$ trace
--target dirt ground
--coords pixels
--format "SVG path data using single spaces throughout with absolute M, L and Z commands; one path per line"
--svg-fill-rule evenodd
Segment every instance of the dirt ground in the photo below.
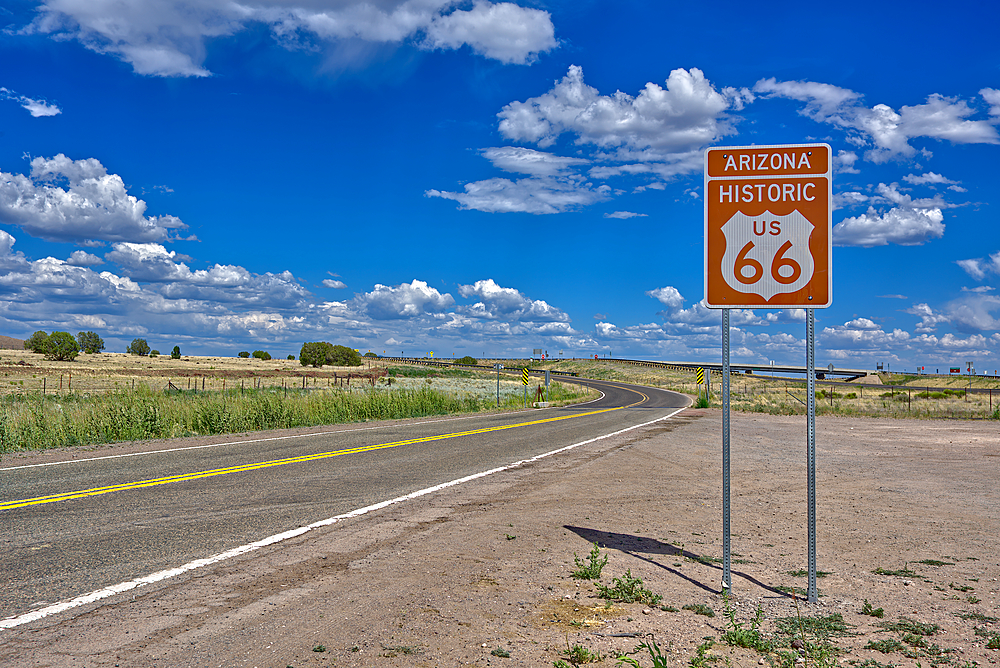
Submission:
M 716 410 L 689 410 L 670 420 L 561 455 L 324 528 L 275 546 L 97 604 L 0 633 L 0 666 L 295 666 L 551 666 L 560 659 L 571 665 L 574 645 L 603 657 L 601 665 L 616 666 L 614 656 L 652 638 L 667 657 L 662 665 L 779 665 L 783 657 L 728 645 L 720 638 L 730 624 L 720 590 L 721 524 L 721 416 Z M 820 417 L 817 424 L 818 556 L 820 603 L 812 605 L 794 599 L 778 588 L 805 587 L 806 549 L 805 418 L 734 413 L 732 432 L 733 591 L 728 605 L 745 629 L 759 607 L 763 637 L 792 642 L 775 622 L 788 617 L 799 630 L 812 619 L 841 614 L 846 630 L 828 639 L 825 654 L 846 666 L 988 665 L 998 662 L 1000 651 L 986 647 L 999 632 L 1000 437 L 993 422 L 917 421 Z M 575 554 L 584 559 L 595 541 L 609 558 L 600 582 L 608 587 L 629 572 L 663 600 L 657 605 L 605 603 L 590 581 L 571 578 Z M 696 603 L 712 609 L 714 618 L 683 608 Z M 632 655 L 643 666 L 653 665 L 649 652 Z M 866 601 L 884 617 L 860 614 Z M 796 664 L 795 653 L 784 656 L 784 665 Z M 870 642 L 890 651 L 864 649 Z

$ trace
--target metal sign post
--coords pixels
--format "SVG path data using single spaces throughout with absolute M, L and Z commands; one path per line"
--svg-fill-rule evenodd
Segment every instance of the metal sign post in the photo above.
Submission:
M 730 309 L 723 309 L 723 366 L 722 370 L 723 438 L 723 571 L 722 585 L 724 593 L 731 590 L 731 551 L 730 536 L 731 532 L 730 513 Z
M 497 391 L 496 395 L 497 401 L 497 406 L 500 407 L 500 371 L 504 368 L 502 364 L 498 363 L 493 365 L 497 372 Z
M 709 148 L 705 155 L 705 305 L 723 310 L 722 426 L 723 452 L 723 591 L 731 590 L 730 443 L 730 310 L 734 308 L 804 308 L 807 312 L 807 371 L 808 601 L 817 602 L 816 569 L 815 392 L 815 309 L 832 305 L 832 148 L 826 144 L 796 144 Z M 709 375 L 706 379 L 706 394 L 710 391 Z
M 814 309 L 806 309 L 807 316 L 807 478 L 808 532 L 808 579 L 807 598 L 810 603 L 818 602 L 816 559 L 816 491 L 815 468 L 815 422 L 816 412 L 815 389 L 815 328 Z

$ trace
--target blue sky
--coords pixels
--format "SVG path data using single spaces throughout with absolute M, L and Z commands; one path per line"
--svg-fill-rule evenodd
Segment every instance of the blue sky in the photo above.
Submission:
M 703 153 L 710 146 L 828 142 L 834 153 L 833 307 L 816 311 L 819 365 L 938 369 L 974 361 L 980 372 L 1000 368 L 1000 236 L 995 205 L 1000 137 L 1000 53 L 994 36 L 1000 13 L 992 2 L 916 3 L 838 3 L 836 11 L 809 3 L 499 2 L 304 0 L 12 0 L 0 10 L 0 331 L 22 339 L 37 330 L 97 331 L 114 352 L 141 336 L 157 349 L 223 355 L 260 348 L 282 357 L 317 339 L 390 354 L 527 356 L 535 347 L 566 356 L 600 355 L 709 362 L 721 358 L 721 314 L 703 305 Z M 799 363 L 804 359 L 805 313 L 789 309 L 733 312 L 733 361 Z

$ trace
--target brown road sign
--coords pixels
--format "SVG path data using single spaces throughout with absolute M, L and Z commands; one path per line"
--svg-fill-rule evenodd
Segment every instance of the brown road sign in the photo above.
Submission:
M 798 144 L 774 146 L 722 147 L 707 149 L 705 161 L 705 298 L 709 308 L 824 308 L 832 305 L 832 151 L 828 144 Z

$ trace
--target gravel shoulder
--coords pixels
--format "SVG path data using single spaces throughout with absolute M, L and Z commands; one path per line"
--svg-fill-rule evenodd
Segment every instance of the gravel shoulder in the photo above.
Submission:
M 752 650 L 728 646 L 719 640 L 728 623 L 720 589 L 721 525 L 721 416 L 717 410 L 688 410 L 672 419 L 551 458 L 327 527 L 269 548 L 80 609 L 0 633 L 0 666 L 550 666 L 575 644 L 604 656 L 604 665 L 615 665 L 612 656 L 652 636 L 674 664 L 687 665 L 708 636 L 717 640 L 707 653 L 743 667 L 766 659 Z M 831 638 L 842 665 L 988 665 L 1000 660 L 1000 650 L 986 648 L 992 634 L 1000 634 L 1000 555 L 999 436 L 994 422 L 920 421 L 820 417 L 817 422 L 818 556 L 820 603 L 798 602 L 778 587 L 805 587 L 805 577 L 789 574 L 806 567 L 805 417 L 734 414 L 732 421 L 732 535 L 734 583 L 729 606 L 745 627 L 760 607 L 763 633 L 778 637 L 777 618 L 842 616 L 852 635 Z M 606 586 L 629 571 L 663 599 L 659 606 L 615 602 L 609 609 L 592 582 L 572 579 L 574 554 L 584 558 L 595 541 L 610 558 L 600 582 Z M 902 618 L 939 627 L 918 646 L 899 633 L 879 626 Z M 864 646 L 889 639 L 903 647 L 884 653 Z M 885 611 L 882 619 L 860 613 L 865 600 Z M 712 618 L 682 608 L 692 603 L 713 609 Z M 912 576 L 875 574 L 879 570 L 912 572 Z M 642 666 L 650 665 L 649 655 L 636 655 Z

